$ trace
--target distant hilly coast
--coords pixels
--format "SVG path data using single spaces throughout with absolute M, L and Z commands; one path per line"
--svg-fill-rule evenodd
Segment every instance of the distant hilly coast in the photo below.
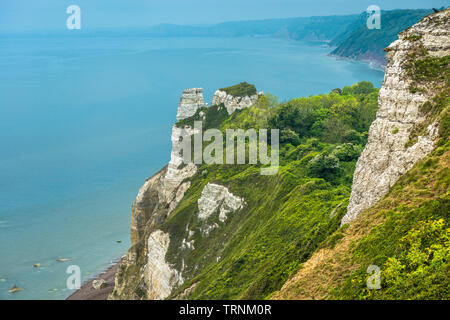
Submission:
M 366 14 L 362 14 L 352 23 L 348 26 L 346 31 L 338 35 L 330 42 L 330 46 L 336 47 L 330 54 L 339 57 L 343 57 L 358 60 L 366 61 L 382 67 L 386 66 L 385 54 L 384 50 L 389 44 L 398 39 L 398 33 L 410 27 L 432 12 L 432 10 L 424 9 L 417 10 L 404 10 L 382 11 L 381 16 L 381 29 L 368 29 L 366 26 Z
M 364 12 L 359 14 L 336 16 L 322 16 L 246 21 L 227 22 L 213 25 L 186 25 L 164 24 L 157 25 L 145 30 L 144 34 L 156 37 L 216 37 L 264 36 L 309 41 L 327 41 L 332 49 L 331 55 L 344 58 L 369 62 L 374 66 L 383 68 L 386 64 L 384 48 L 397 39 L 399 32 L 413 25 L 432 12 L 432 9 L 400 9 L 381 12 L 381 29 L 368 29 L 366 25 L 368 14 Z
M 381 10 L 381 29 L 368 29 L 367 24 L 369 14 L 365 11 L 359 14 L 303 17 L 225 22 L 214 24 L 191 25 L 185 24 L 170 24 L 164 23 L 146 27 L 112 28 L 89 30 L 83 30 L 82 34 L 99 33 L 112 37 L 128 36 L 139 37 L 170 38 L 196 37 L 201 38 L 214 37 L 225 38 L 248 37 L 269 37 L 297 41 L 322 42 L 330 47 L 330 56 L 347 59 L 367 62 L 375 69 L 383 69 L 386 65 L 384 48 L 394 41 L 398 39 L 398 33 L 412 26 L 434 11 L 430 9 L 399 9 L 387 11 Z

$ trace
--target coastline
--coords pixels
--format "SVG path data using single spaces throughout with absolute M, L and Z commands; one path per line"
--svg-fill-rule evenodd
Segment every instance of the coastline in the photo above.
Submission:
M 84 283 L 81 288 L 77 290 L 64 300 L 107 300 L 109 295 L 112 291 L 114 287 L 115 280 L 115 276 L 118 268 L 122 260 L 122 257 L 109 266 L 106 270 L 96 277 L 93 278 Z M 100 289 L 94 289 L 92 285 L 95 280 L 105 280 L 105 287 Z
M 328 56 L 336 59 L 337 60 L 345 60 L 349 61 L 362 62 L 368 65 L 371 69 L 384 72 L 385 70 L 386 65 L 381 62 L 381 61 L 374 59 L 362 59 L 347 57 L 342 56 L 330 53 L 329 52 Z

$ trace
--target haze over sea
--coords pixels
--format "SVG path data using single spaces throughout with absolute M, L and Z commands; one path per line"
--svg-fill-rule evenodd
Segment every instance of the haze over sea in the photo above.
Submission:
M 328 92 L 335 88 L 366 80 L 380 86 L 384 74 L 363 63 L 334 59 L 326 55 L 331 50 L 322 43 L 308 43 L 269 38 L 149 38 L 142 36 L 107 36 L 103 33 L 75 33 L 50 36 L 37 34 L 0 36 L 0 299 L 62 299 L 72 292 L 66 288 L 66 268 L 70 265 L 80 265 L 83 282 L 108 267 L 111 262 L 124 254 L 130 245 L 129 238 L 130 207 L 141 185 L 169 161 L 171 127 L 175 120 L 177 106 L 183 88 L 204 87 L 206 101 L 210 102 L 216 89 L 245 81 L 255 84 L 257 89 L 277 95 L 281 100 Z M 22 287 L 23 291 L 12 294 L 7 291 L 14 285 Z M 68 262 L 56 262 L 60 258 L 67 258 Z M 39 262 L 40 268 L 32 267 Z

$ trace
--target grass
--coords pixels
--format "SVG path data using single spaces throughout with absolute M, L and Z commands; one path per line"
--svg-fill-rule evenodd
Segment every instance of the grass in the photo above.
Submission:
M 218 89 L 225 92 L 230 95 L 238 97 L 252 96 L 257 94 L 257 92 L 256 88 L 253 84 L 249 84 L 246 82 L 242 82 L 236 85 L 224 88 Z
M 371 208 L 360 214 L 354 223 L 339 229 L 329 237 L 295 275 L 273 297 L 279 299 L 448 299 L 450 295 L 449 291 L 450 225 L 449 221 L 450 201 L 448 190 L 450 183 L 450 144 L 448 141 L 416 165 L 396 183 L 387 196 Z M 381 290 L 368 290 L 366 284 L 369 275 L 366 271 L 369 265 L 378 265 L 381 269 Z
M 331 298 L 342 299 L 448 299 L 450 295 L 448 287 L 450 266 L 449 262 L 450 254 L 450 198 L 447 192 L 449 185 L 449 153 L 447 144 L 445 153 L 440 156 L 434 154 L 420 162 L 415 168 L 402 178 L 383 202 L 397 203 L 392 208 L 386 209 L 378 213 L 384 216 L 384 222 L 373 227 L 359 242 L 352 254 L 354 261 L 361 266 L 330 293 Z M 367 278 L 366 267 L 372 264 L 380 266 L 382 271 L 382 288 L 378 290 L 368 290 L 365 284 Z M 407 193 L 409 197 L 400 196 L 399 193 Z

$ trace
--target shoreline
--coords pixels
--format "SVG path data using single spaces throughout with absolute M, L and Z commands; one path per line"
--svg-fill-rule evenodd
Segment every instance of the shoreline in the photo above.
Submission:
M 91 279 L 86 282 L 77 290 L 64 300 L 107 300 L 109 295 L 114 288 L 115 280 L 115 276 L 118 268 L 123 258 L 119 258 L 118 260 L 114 262 L 103 272 L 97 276 Z M 100 279 L 105 281 L 105 287 L 100 289 L 94 289 L 92 285 L 94 280 L 100 280 Z
M 382 62 L 375 59 L 362 59 L 347 57 L 329 53 L 328 56 L 336 59 L 337 60 L 341 60 L 357 62 L 361 62 L 368 65 L 371 69 L 384 72 L 385 70 L 386 65 L 382 63 Z

